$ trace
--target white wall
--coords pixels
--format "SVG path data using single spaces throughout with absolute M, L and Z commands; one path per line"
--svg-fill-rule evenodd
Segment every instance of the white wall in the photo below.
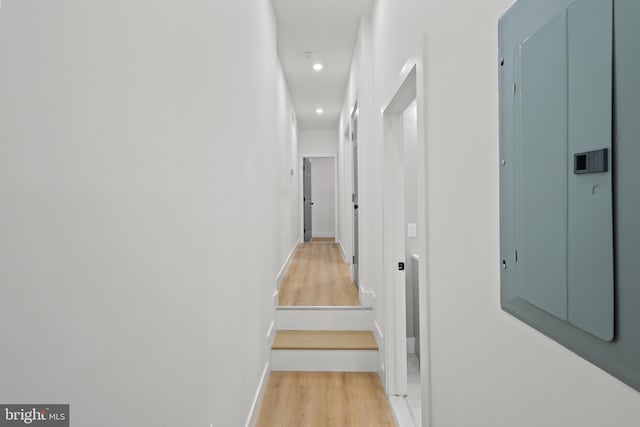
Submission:
M 357 92 L 363 110 L 371 115 L 362 124 L 368 128 L 367 145 L 362 147 L 363 200 L 362 233 L 368 247 L 362 266 L 366 285 L 378 290 L 383 284 L 376 283 L 377 265 L 382 262 L 379 237 L 381 200 L 374 191 L 380 187 L 378 170 L 382 170 L 382 109 L 397 84 L 401 68 L 409 59 L 418 60 L 420 96 L 425 97 L 418 105 L 419 142 L 427 167 L 419 175 L 426 176 L 427 214 L 428 228 L 420 231 L 427 239 L 429 314 L 421 316 L 421 330 L 430 333 L 430 343 L 423 339 L 422 350 L 430 351 L 431 377 L 431 417 L 435 427 L 465 426 L 508 427 L 570 426 L 593 427 L 614 424 L 618 427 L 636 427 L 640 417 L 640 394 L 598 368 L 499 309 L 499 282 L 497 19 L 512 4 L 512 0 L 455 0 L 378 0 L 371 18 L 371 51 L 356 56 L 360 62 L 353 69 L 341 123 L 348 123 L 348 109 Z M 422 37 L 427 33 L 426 69 L 422 68 Z M 367 54 L 374 59 L 369 78 L 361 69 L 368 66 Z M 368 43 L 366 19 L 361 34 L 361 42 Z M 423 385 L 429 379 L 424 368 Z
M 306 157 L 321 154 L 337 154 L 338 138 L 337 130 L 315 129 L 300 129 L 300 153 Z
M 313 237 L 335 237 L 335 168 L 334 166 L 335 158 L 331 157 L 313 157 L 311 160 L 311 186 L 313 206 L 312 209 L 312 231 Z
M 373 67 L 371 30 L 369 17 L 364 17 L 361 21 L 358 40 L 355 49 L 340 120 L 340 135 L 344 135 L 350 128 L 350 118 L 355 104 L 358 103 L 359 116 L 358 135 L 358 148 L 359 240 L 359 283 L 361 298 L 365 297 L 373 308 L 377 328 L 384 333 L 385 324 L 384 319 L 383 258 L 383 207 L 382 203 L 383 175 L 383 146 L 375 143 L 374 120 L 382 110 L 373 103 L 374 71 Z M 354 191 L 353 182 L 353 144 L 343 137 L 339 144 L 339 176 L 343 177 L 339 192 L 339 204 L 341 208 L 341 230 L 340 239 L 350 260 L 354 247 L 353 212 L 352 195 Z M 381 361 L 386 350 L 384 338 L 377 334 L 380 352 Z
M 352 256 L 353 216 L 353 206 L 351 196 L 353 189 L 353 180 L 352 171 L 350 166 L 352 162 L 351 153 L 347 153 L 348 148 L 351 147 L 348 125 L 344 126 L 341 122 L 337 151 L 337 203 L 338 217 L 336 229 L 336 240 L 342 247 L 346 261 L 351 262 Z
M 73 426 L 239 426 L 245 423 L 261 375 L 269 357 L 266 334 L 274 317 L 272 297 L 276 274 L 299 234 L 298 181 L 289 172 L 297 169 L 296 131 L 290 121 L 291 106 L 276 55 L 274 17 L 268 0 L 205 1 L 113 0 L 100 2 L 3 0 L 0 12 L 0 281 L 2 288 L 0 303 L 0 401 L 7 403 L 70 402 Z M 262 215 L 253 214 L 258 204 Z

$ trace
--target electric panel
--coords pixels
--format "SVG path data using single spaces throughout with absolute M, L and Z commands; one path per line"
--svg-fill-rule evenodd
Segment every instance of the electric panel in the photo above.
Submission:
M 640 125 L 629 117 L 640 117 L 640 104 L 630 101 L 640 99 L 640 51 L 636 48 L 640 33 L 640 2 L 633 0 L 519 0 L 501 19 L 499 25 L 500 130 L 501 300 L 504 309 L 640 390 L 640 334 L 634 331 L 640 323 L 640 297 L 633 301 L 621 297 L 640 296 L 636 283 L 640 270 L 636 263 L 623 262 L 640 244 L 640 224 L 630 219 L 629 211 L 640 215 L 640 189 L 627 181 L 640 182 L 640 169 L 631 166 L 630 155 L 640 156 Z
M 519 256 L 514 263 L 516 285 L 520 296 L 528 302 L 605 340 L 613 339 L 613 240 L 611 174 L 600 153 L 605 152 L 611 147 L 613 17 L 611 0 L 580 0 L 546 20 L 541 20 L 542 26 L 517 44 L 514 54 L 514 143 L 516 196 L 515 201 L 515 250 Z M 587 149 L 597 149 L 596 153 L 582 153 Z

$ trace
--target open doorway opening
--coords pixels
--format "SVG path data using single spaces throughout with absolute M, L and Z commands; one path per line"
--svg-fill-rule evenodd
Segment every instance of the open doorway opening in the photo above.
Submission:
M 406 266 L 405 273 L 406 295 L 406 326 L 407 348 L 407 402 L 409 409 L 417 424 L 421 426 L 421 392 L 420 369 L 419 284 L 419 252 L 417 228 L 418 216 L 418 160 L 417 117 L 417 103 L 415 99 L 403 113 L 403 142 L 405 206 L 405 254 Z
M 336 234 L 336 172 L 335 157 L 303 157 L 303 178 L 304 242 L 333 242 Z
M 303 236 L 304 242 L 310 242 L 312 238 L 313 221 L 312 223 L 313 216 L 312 185 L 312 166 L 310 158 L 303 158 L 303 209 L 304 223 Z
M 420 279 L 418 275 L 422 237 L 418 229 L 418 208 L 419 200 L 418 177 L 418 131 L 417 84 L 416 67 L 412 66 L 384 111 L 385 143 L 384 233 L 386 320 L 389 345 L 387 349 L 387 391 L 399 419 L 406 420 L 407 425 L 421 425 L 421 407 L 419 301 Z

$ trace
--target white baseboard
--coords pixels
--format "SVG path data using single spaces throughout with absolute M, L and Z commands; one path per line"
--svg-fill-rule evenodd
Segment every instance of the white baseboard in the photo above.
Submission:
M 264 396 L 271 371 L 269 362 L 267 362 L 263 371 L 262 376 L 257 389 L 245 426 L 248 427 L 253 427 L 256 425 L 257 421 L 264 397 Z
M 250 412 L 245 425 L 247 427 L 254 427 L 256 424 L 262 404 L 268 381 L 271 371 L 271 366 L 269 362 L 267 362 L 263 371 L 252 405 Z M 276 334 L 276 323 L 274 319 L 270 325 L 266 335 L 267 346 L 270 350 Z
M 276 330 L 276 320 L 274 319 L 271 324 L 266 336 L 268 345 L 268 349 L 271 349 L 277 331 Z
M 292 259 L 295 252 L 298 246 L 301 241 L 302 240 L 298 239 L 291 250 L 279 272 L 276 278 L 276 289 L 279 289 L 282 282 L 287 272 Z
M 374 327 L 375 335 L 377 340 L 382 341 L 384 340 L 384 337 L 381 329 L 377 321 L 374 321 Z
M 359 289 L 359 293 L 360 301 L 363 306 L 370 307 L 375 307 L 376 295 L 374 291 L 364 289 L 362 286 Z
M 407 353 L 410 354 L 415 354 L 415 337 L 407 337 Z
M 378 363 L 379 363 L 378 372 L 380 378 L 384 389 L 386 390 L 386 383 L 387 381 L 385 369 L 386 349 L 384 338 L 382 331 L 378 322 L 374 320 L 374 326 L 373 330 L 374 336 L 378 345 L 379 352 L 379 356 Z
M 380 366 L 378 372 L 384 390 L 386 391 L 386 379 L 385 364 L 382 362 L 380 362 Z
M 350 263 L 350 260 L 347 260 L 347 258 L 342 241 L 340 239 L 336 239 L 341 255 L 342 258 L 345 263 Z
M 401 396 L 389 396 L 388 398 L 397 426 L 419 426 L 418 422 L 413 414 L 408 401 L 407 397 Z
M 312 237 L 323 238 L 335 238 L 335 232 L 313 232 L 312 230 Z

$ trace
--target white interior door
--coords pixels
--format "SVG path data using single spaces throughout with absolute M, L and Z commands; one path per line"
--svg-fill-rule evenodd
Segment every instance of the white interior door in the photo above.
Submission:
M 304 242 L 311 242 L 313 229 L 312 223 L 312 209 L 313 205 L 312 196 L 312 165 L 309 158 L 303 158 L 303 197 L 304 219 Z

